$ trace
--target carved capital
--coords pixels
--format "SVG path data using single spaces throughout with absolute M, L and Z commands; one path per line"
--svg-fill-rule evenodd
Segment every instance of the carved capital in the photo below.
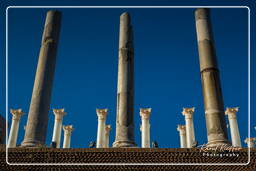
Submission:
M 191 119 L 193 116 L 195 109 L 195 107 L 191 107 L 193 108 L 183 108 L 182 114 L 184 115 L 186 119 Z
M 15 109 L 17 110 L 13 109 L 10 109 L 10 113 L 13 115 L 12 120 L 19 120 L 20 118 L 24 113 L 23 111 L 22 113 L 22 109 Z
M 106 134 L 110 134 L 109 133 L 111 130 L 111 125 L 106 125 L 105 129 L 106 131 L 105 130 Z
M 178 125 L 177 127 L 177 131 L 182 132 L 180 131 L 185 131 L 186 129 L 185 125 Z
M 66 116 L 66 111 L 65 113 L 64 108 L 60 109 L 53 109 L 53 112 L 55 116 L 55 119 L 60 120 L 58 119 L 62 119 L 65 114 Z
M 140 115 L 142 119 L 149 119 L 151 114 L 151 108 L 141 108 L 140 111 Z
M 225 114 L 226 116 L 227 114 L 229 119 L 232 119 L 236 118 L 236 113 L 238 112 L 239 108 L 238 107 L 235 107 L 231 108 L 226 108 Z
M 74 129 L 72 125 L 65 125 L 67 126 L 63 126 L 63 129 L 65 134 L 69 134 L 69 136 Z
M 96 112 L 99 120 L 105 120 L 108 113 L 108 109 L 96 109 Z
M 255 143 L 256 139 L 255 137 L 249 137 L 251 138 L 247 138 L 243 141 L 247 144 L 250 143 Z

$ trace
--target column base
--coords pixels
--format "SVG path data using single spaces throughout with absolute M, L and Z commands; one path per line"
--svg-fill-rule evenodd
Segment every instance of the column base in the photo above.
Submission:
M 214 141 L 208 142 L 206 146 L 209 147 L 224 147 L 225 146 L 226 147 L 233 146 L 226 140 L 227 141 L 223 140 L 216 140 Z
M 132 147 L 136 148 L 137 146 L 135 142 L 131 141 L 116 141 L 113 143 L 113 147 L 116 148 L 132 148 Z
M 42 142 L 34 141 L 30 140 L 32 141 L 23 141 L 20 147 L 24 147 L 27 148 L 25 147 L 34 148 L 39 148 L 48 147 L 46 145 L 41 143 Z

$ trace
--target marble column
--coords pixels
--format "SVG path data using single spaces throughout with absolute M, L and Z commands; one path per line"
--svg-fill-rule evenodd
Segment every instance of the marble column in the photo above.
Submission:
M 200 65 L 201 78 L 203 91 L 206 123 L 208 140 L 208 146 L 212 147 L 220 145 L 229 145 L 227 134 L 227 130 L 226 126 L 224 110 L 223 100 L 220 81 L 219 74 L 219 70 L 217 65 L 217 61 L 214 47 L 214 43 L 212 35 L 210 19 L 209 13 L 209 9 L 204 8 L 200 8 L 195 11 L 196 26 L 198 46 Z
M 238 125 L 237 121 L 236 114 L 238 111 L 238 107 L 234 107 L 236 108 L 227 108 L 225 112 L 226 115 L 228 115 L 229 124 L 230 126 L 230 130 L 232 142 L 232 146 L 237 147 L 241 147 L 241 141 Z
M 62 127 L 63 116 L 66 115 L 66 112 L 64 112 L 64 109 L 53 109 L 53 112 L 55 116 L 55 120 L 53 132 L 52 142 L 55 142 L 56 143 L 56 147 L 59 148 L 60 148 L 60 141 L 61 137 Z
M 71 134 L 74 129 L 72 125 L 65 125 L 67 126 L 63 126 L 64 133 L 63 148 L 70 148 L 71 140 Z
M 96 111 L 98 118 L 98 123 L 97 136 L 97 140 L 96 147 L 99 148 L 104 148 L 105 146 L 105 138 L 106 134 L 105 136 L 106 123 L 105 125 L 107 115 L 108 113 L 108 109 L 96 109 Z
M 195 146 L 196 143 L 195 138 L 194 128 L 193 117 L 195 109 L 194 107 L 192 108 L 183 108 L 182 114 L 185 116 L 186 130 L 186 136 L 187 148 L 191 148 Z
M 179 132 L 180 140 L 180 147 L 183 148 L 187 148 L 187 144 L 186 131 L 186 126 L 184 125 L 178 125 L 177 130 Z
M 150 123 L 149 123 L 151 112 L 151 108 L 147 108 L 143 109 L 140 109 L 140 114 L 142 123 L 141 126 L 142 143 L 142 148 L 150 148 Z
M 117 104 L 116 127 L 116 131 L 115 142 L 113 143 L 113 147 L 132 147 L 136 146 L 134 139 L 134 59 L 133 36 L 133 32 L 131 24 L 131 20 L 129 14 L 126 12 L 120 16 L 120 21 L 119 44 L 119 49 L 118 72 L 118 77 Z
M 17 140 L 19 128 L 20 118 L 24 113 L 23 114 L 22 109 L 19 109 L 15 110 L 11 109 L 10 112 L 13 116 L 12 118 L 12 122 L 10 131 L 8 140 L 8 144 L 7 146 L 8 148 L 12 148 L 16 147 Z
M 248 148 L 254 148 L 255 144 L 256 138 L 252 137 L 248 138 L 247 137 L 244 141 L 247 145 Z
M 105 130 L 105 139 L 104 143 L 105 141 L 105 146 L 103 147 L 108 148 L 109 148 L 109 137 L 111 129 L 111 125 L 106 125 Z
M 47 13 L 41 45 L 36 74 L 34 84 L 29 113 L 27 122 L 27 126 L 23 142 L 22 141 L 22 146 L 30 147 L 44 145 L 46 137 L 47 132 L 48 120 L 48 115 L 50 106 L 51 98 L 51 94 L 53 82 L 57 51 L 61 21 L 61 13 L 57 11 L 48 11 Z

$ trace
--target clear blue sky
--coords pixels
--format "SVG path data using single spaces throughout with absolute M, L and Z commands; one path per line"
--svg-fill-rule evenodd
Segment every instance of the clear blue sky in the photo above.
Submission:
M 157 140 L 160 147 L 179 147 L 179 137 L 176 129 L 178 124 L 184 124 L 184 118 L 181 113 L 183 107 L 195 107 L 194 123 L 196 139 L 202 144 L 207 142 L 201 83 L 200 76 L 194 16 L 194 9 L 59 9 L 62 13 L 62 24 L 58 52 L 51 106 L 48 125 L 47 144 L 51 142 L 54 121 L 53 108 L 65 108 L 67 114 L 64 118 L 63 125 L 71 124 L 75 127 L 71 142 L 72 147 L 79 148 L 87 147 L 89 142 L 96 139 L 97 123 L 96 108 L 109 108 L 109 114 L 106 122 L 113 127 L 110 136 L 110 143 L 114 142 L 115 130 L 118 50 L 119 18 L 120 14 L 126 11 L 130 13 L 134 30 L 135 58 L 135 137 L 137 145 L 141 145 L 139 126 L 141 122 L 139 114 L 139 108 L 152 107 L 151 124 L 151 140 Z M 219 67 L 225 107 L 240 107 L 237 117 L 242 141 L 247 137 L 248 115 L 248 25 L 248 10 L 244 9 L 212 9 L 211 16 Z M 18 145 L 23 140 L 24 134 L 23 126 L 26 124 L 39 52 L 45 16 L 48 9 L 9 9 L 9 59 L 9 108 L 22 108 L 26 114 L 21 118 Z M 1 106 L 1 113 L 5 113 L 5 107 Z M 255 137 L 255 131 L 251 131 Z

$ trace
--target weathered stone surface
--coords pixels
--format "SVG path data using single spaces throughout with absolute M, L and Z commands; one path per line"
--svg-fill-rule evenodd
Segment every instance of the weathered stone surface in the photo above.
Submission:
M 21 146 L 36 146 L 45 144 L 46 134 L 47 134 L 48 116 L 50 105 L 51 94 L 54 76 L 57 48 L 59 37 L 60 28 L 61 22 L 61 13 L 57 11 L 48 11 L 46 19 L 42 38 L 42 42 L 39 56 L 38 63 L 34 85 L 31 101 L 29 113 L 27 123 L 25 135 L 24 139 Z
M 119 52 L 118 75 L 118 86 L 117 105 L 116 128 L 116 134 L 115 141 L 113 144 L 114 147 L 131 147 L 135 146 L 134 137 L 134 63 L 133 40 L 133 33 L 129 14 L 126 12 L 120 16 L 120 23 L 119 46 Z
M 202 9 L 196 9 L 195 13 L 196 25 L 198 44 L 198 48 L 200 61 L 200 65 L 202 85 L 203 90 L 205 113 L 207 130 L 208 138 L 208 146 L 214 146 L 220 144 L 229 144 L 227 136 L 227 131 L 225 119 L 223 100 L 220 81 L 219 74 L 215 52 L 212 36 L 211 26 L 210 22 L 209 13 L 209 9 L 200 8 Z

